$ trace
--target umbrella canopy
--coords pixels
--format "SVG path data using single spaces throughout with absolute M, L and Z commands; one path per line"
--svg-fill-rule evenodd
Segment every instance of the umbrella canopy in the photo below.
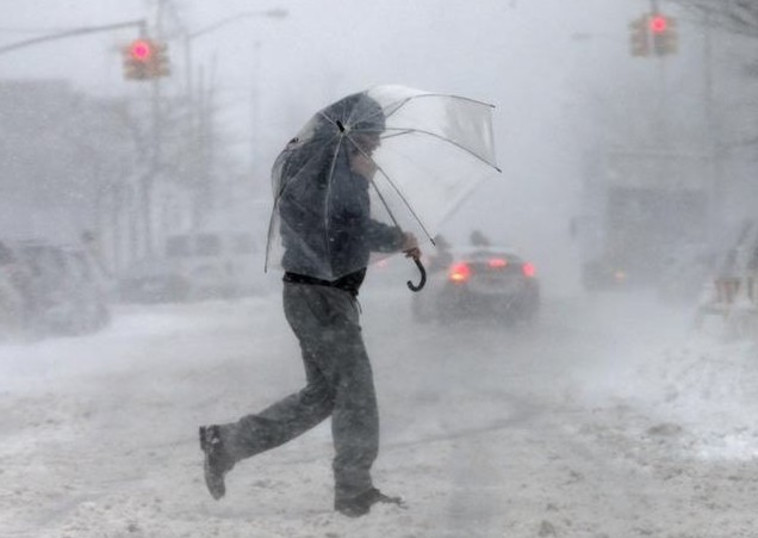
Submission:
M 281 267 L 289 271 L 331 281 L 364 267 L 371 261 L 398 249 L 403 232 L 411 232 L 421 240 L 431 240 L 444 220 L 493 169 L 497 170 L 492 129 L 492 106 L 465 97 L 432 93 L 400 86 L 380 86 L 346 97 L 319 111 L 287 145 L 275 161 L 272 176 L 275 201 L 269 232 L 266 267 Z

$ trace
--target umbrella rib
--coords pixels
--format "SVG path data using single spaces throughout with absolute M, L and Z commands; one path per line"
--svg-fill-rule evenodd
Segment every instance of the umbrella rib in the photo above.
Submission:
M 396 131 L 398 132 L 383 138 L 389 138 L 411 133 L 417 133 L 424 134 L 450 144 L 468 153 L 499 172 L 503 172 L 497 165 L 490 162 L 486 159 L 475 152 L 456 142 L 450 139 L 430 131 L 412 128 L 403 128 L 397 127 L 395 128 L 387 128 L 386 131 Z
M 399 131 L 392 134 L 386 135 L 383 134 L 379 137 L 383 140 L 407 134 L 413 130 L 409 129 L 401 129 L 397 128 L 398 130 Z M 393 128 L 388 128 L 391 129 Z
M 377 166 L 377 170 L 382 174 L 399 197 L 408 210 L 419 225 L 426 236 L 434 243 L 430 233 L 420 218 L 397 185 L 392 180 L 380 165 L 366 153 L 360 145 L 353 141 L 349 134 L 345 135 L 356 147 L 361 154 L 372 162 Z M 401 228 L 389 205 L 381 191 L 372 177 L 368 179 L 373 186 L 380 200 L 387 211 L 392 221 L 396 227 Z
M 498 166 L 488 161 L 474 152 L 463 146 L 449 139 L 429 131 L 413 128 L 387 127 L 384 132 L 394 130 L 399 132 L 383 138 L 389 138 L 414 132 L 425 134 L 449 143 L 469 153 L 478 159 L 497 170 L 500 174 L 502 171 Z M 426 93 L 419 95 L 411 96 L 404 99 L 397 103 L 389 114 L 385 114 L 388 119 L 413 100 L 428 97 L 443 97 L 455 99 L 493 108 L 494 105 L 466 97 L 455 95 L 435 93 Z
M 330 247 L 331 243 L 328 238 L 329 230 L 330 230 L 329 223 L 330 212 L 329 203 L 331 199 L 332 183 L 331 181 L 327 181 L 327 187 L 324 212 L 324 230 L 327 232 L 326 237 L 326 249 L 329 254 L 329 259 L 331 259 L 331 249 Z M 337 161 L 339 151 L 342 146 L 342 142 L 341 138 L 346 135 L 343 130 L 340 134 L 340 139 L 335 146 L 335 150 L 333 154 L 329 171 L 327 178 L 332 178 L 333 176 Z
M 391 186 L 423 231 L 427 238 L 434 242 L 428 230 L 418 215 L 412 207 L 404 195 L 393 181 L 385 172 L 381 166 L 377 165 L 378 170 Z M 371 181 L 380 199 L 387 210 L 390 217 L 397 227 L 400 228 L 399 224 L 394 216 L 381 192 L 372 177 Z
M 268 273 L 269 261 L 269 249 L 268 247 L 271 243 L 274 231 L 274 226 L 275 216 L 277 212 L 279 204 L 277 199 L 276 199 L 272 210 L 272 214 L 269 220 L 267 235 L 267 245 L 264 262 L 264 273 Z
M 495 105 L 474 99 L 458 95 L 437 93 L 423 93 L 425 94 L 413 95 L 405 98 L 397 102 L 387 106 L 385 108 L 385 116 L 388 118 L 393 115 L 411 101 L 415 99 L 418 99 L 430 97 L 440 97 L 454 99 L 492 108 L 495 108 Z M 386 112 L 390 107 L 393 110 L 389 113 Z

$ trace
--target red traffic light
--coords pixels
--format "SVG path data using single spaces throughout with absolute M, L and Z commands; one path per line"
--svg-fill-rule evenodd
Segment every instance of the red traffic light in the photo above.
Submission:
M 655 34 L 659 34 L 663 33 L 667 30 L 669 25 L 666 17 L 661 15 L 653 15 L 649 20 L 649 27 L 651 32 Z
M 122 53 L 124 72 L 124 78 L 130 80 L 146 80 L 169 76 L 170 74 L 169 59 L 167 53 L 167 46 L 165 42 L 161 42 L 148 38 L 140 38 L 132 41 L 127 45 L 122 48 Z
M 152 45 L 149 41 L 143 40 L 135 40 L 130 44 L 129 48 L 129 52 L 132 58 L 140 62 L 145 62 L 149 61 L 153 53 L 153 49 Z

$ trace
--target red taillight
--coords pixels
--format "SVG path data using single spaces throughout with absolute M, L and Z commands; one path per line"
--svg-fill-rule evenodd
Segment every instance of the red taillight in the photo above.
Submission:
M 466 282 L 470 278 L 471 274 L 471 270 L 469 266 L 465 263 L 457 263 L 452 266 L 449 272 L 449 279 L 456 283 L 461 283 Z
M 536 269 L 534 265 L 531 263 L 527 262 L 522 265 L 522 271 L 525 277 L 531 278 L 534 277 L 536 273 Z
M 500 269 L 506 267 L 508 264 L 507 260 L 506 260 L 502 258 L 494 258 L 489 260 L 488 264 L 490 268 L 496 269 Z

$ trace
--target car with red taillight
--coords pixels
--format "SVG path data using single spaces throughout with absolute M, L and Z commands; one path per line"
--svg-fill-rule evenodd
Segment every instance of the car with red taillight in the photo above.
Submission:
M 510 324 L 518 322 L 532 322 L 538 314 L 540 303 L 540 287 L 535 266 L 511 249 L 494 247 L 478 247 L 450 251 L 452 262 L 430 273 L 426 287 L 412 297 L 412 309 L 414 320 L 421 322 L 437 320 L 448 321 L 471 318 L 490 319 Z

